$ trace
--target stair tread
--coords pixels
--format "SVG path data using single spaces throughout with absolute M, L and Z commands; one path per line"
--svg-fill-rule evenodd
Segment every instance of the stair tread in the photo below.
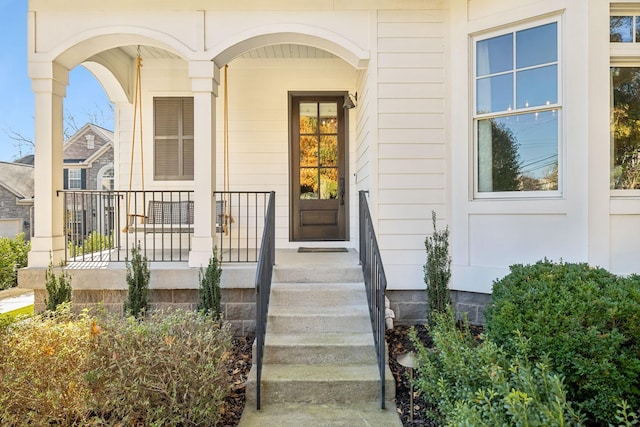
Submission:
M 274 364 L 264 364 L 262 372 L 262 381 L 319 382 L 336 382 L 347 381 L 368 382 L 372 381 L 379 382 L 380 378 L 377 365 L 373 364 L 333 365 L 308 365 L 288 364 L 284 365 Z
M 359 304 L 335 306 L 317 306 L 295 305 L 286 305 L 270 304 L 268 313 L 270 317 L 276 316 L 295 317 L 326 316 L 336 317 L 337 316 L 347 316 L 351 317 L 358 316 L 369 316 L 369 310 L 367 305 Z
M 289 334 L 280 334 L 274 333 L 268 335 L 265 341 L 266 346 L 274 345 L 275 346 L 318 346 L 322 345 L 339 346 L 359 346 L 374 345 L 373 335 L 369 332 L 335 332 L 333 333 L 311 333 Z
M 372 402 L 341 404 L 277 403 L 262 404 L 261 411 L 256 411 L 255 406 L 249 405 L 245 407 L 239 427 L 251 427 L 255 426 L 266 427 L 283 427 L 306 425 L 316 426 L 353 427 L 377 426 L 402 427 L 394 402 L 386 402 L 385 410 L 380 409 L 380 401 Z

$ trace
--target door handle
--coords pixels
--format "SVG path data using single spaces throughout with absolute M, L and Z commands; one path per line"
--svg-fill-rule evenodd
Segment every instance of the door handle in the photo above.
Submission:
M 344 178 L 340 178 L 339 181 L 339 189 L 340 201 L 340 205 L 344 205 L 345 185 L 345 180 Z

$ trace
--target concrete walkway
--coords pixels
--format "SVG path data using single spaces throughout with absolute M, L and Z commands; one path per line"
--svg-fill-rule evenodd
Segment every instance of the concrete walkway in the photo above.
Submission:
M 0 314 L 15 310 L 34 304 L 34 294 L 32 290 L 17 288 L 11 288 L 0 291 Z

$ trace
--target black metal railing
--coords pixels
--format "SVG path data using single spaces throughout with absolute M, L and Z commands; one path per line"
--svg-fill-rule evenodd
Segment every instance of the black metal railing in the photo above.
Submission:
M 132 248 L 137 245 L 150 262 L 169 261 L 188 261 L 194 230 L 194 212 L 195 204 L 193 191 L 113 191 L 66 190 L 57 192 L 64 197 L 64 230 L 67 240 L 66 262 L 115 262 L 128 260 Z M 270 192 L 214 192 L 213 197 L 216 242 L 222 262 L 257 262 Z
M 271 284 L 273 272 L 273 267 L 275 263 L 275 192 L 269 193 L 268 205 L 264 221 L 264 226 L 257 266 L 255 283 L 256 297 L 256 353 L 254 361 L 256 365 L 256 405 L 258 411 L 261 407 L 261 384 L 262 364 L 266 331 L 269 300 L 271 291 Z
M 223 262 L 257 262 L 263 234 L 269 199 L 272 192 L 259 192 L 227 191 L 213 193 L 215 201 L 216 213 L 215 217 L 218 240 L 217 244 L 221 258 Z
M 385 410 L 385 380 L 386 358 L 385 323 L 385 294 L 387 282 L 371 216 L 367 200 L 367 191 L 359 191 L 359 255 L 364 277 L 369 309 L 377 356 L 378 366 L 381 382 L 381 408 Z

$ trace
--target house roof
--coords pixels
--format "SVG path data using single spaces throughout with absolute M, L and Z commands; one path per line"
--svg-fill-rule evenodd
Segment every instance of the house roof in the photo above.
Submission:
M 18 197 L 24 199 L 31 199 L 34 194 L 34 168 L 32 165 L 28 165 L 17 163 L 0 162 L 0 185 Z
M 83 126 L 65 142 L 63 149 L 63 159 L 66 164 L 81 163 L 91 163 L 97 156 L 97 154 L 102 152 L 112 144 L 114 134 L 110 131 L 93 124 L 88 123 Z M 87 136 L 93 136 L 93 148 L 89 147 Z

